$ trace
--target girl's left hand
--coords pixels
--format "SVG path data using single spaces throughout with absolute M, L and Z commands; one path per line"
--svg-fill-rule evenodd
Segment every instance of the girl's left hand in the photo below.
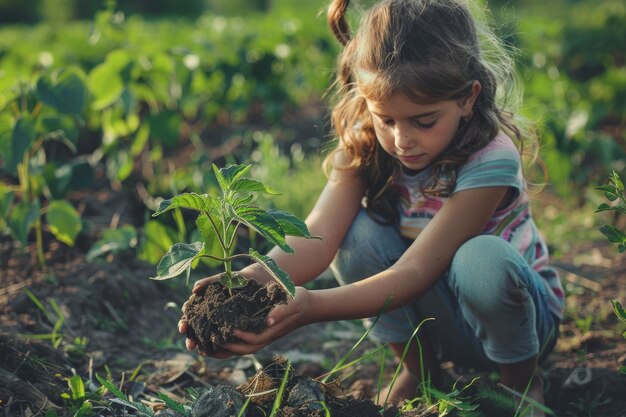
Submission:
M 237 330 L 234 331 L 234 335 L 241 341 L 223 346 L 228 352 L 222 352 L 222 357 L 233 355 L 242 355 L 254 353 L 274 341 L 296 329 L 312 322 L 311 318 L 310 303 L 310 294 L 308 290 L 303 287 L 296 287 L 296 299 L 290 299 L 287 304 L 278 306 L 273 309 L 268 316 L 267 321 L 268 328 L 259 334 Z

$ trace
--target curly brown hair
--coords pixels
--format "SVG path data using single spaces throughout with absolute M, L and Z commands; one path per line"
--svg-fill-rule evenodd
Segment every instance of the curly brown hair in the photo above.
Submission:
M 344 47 L 339 56 L 336 78 L 333 87 L 336 99 L 331 115 L 331 122 L 338 145 L 325 160 L 326 169 L 330 169 L 335 152 L 344 151 L 351 157 L 351 168 L 359 168 L 366 181 L 365 199 L 368 212 L 389 223 L 397 223 L 396 194 L 391 184 L 401 165 L 383 150 L 376 139 L 372 119 L 365 100 L 384 101 L 399 91 L 418 104 L 429 104 L 446 100 L 458 100 L 468 96 L 475 81 L 480 82 L 481 90 L 475 102 L 471 116 L 462 121 L 449 148 L 432 164 L 434 176 L 432 184 L 421 192 L 430 195 L 449 195 L 455 187 L 457 170 L 473 153 L 485 147 L 501 130 L 512 137 L 522 153 L 525 142 L 536 142 L 536 135 L 515 120 L 513 112 L 505 109 L 514 108 L 518 92 L 512 56 L 489 28 L 474 16 L 481 12 L 463 0 L 384 0 L 374 5 L 362 18 L 357 32 L 352 36 L 346 17 L 350 0 L 333 0 L 328 10 L 328 21 L 333 34 Z

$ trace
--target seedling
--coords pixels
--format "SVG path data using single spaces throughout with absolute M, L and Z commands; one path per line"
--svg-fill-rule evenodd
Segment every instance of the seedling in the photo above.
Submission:
M 603 203 L 596 209 L 596 213 L 608 211 L 613 211 L 622 215 L 626 215 L 626 196 L 624 186 L 619 174 L 614 170 L 609 177 L 609 183 L 595 188 L 604 192 L 605 196 L 612 204 Z M 619 253 L 626 251 L 626 234 L 623 230 L 611 225 L 605 224 L 599 229 L 611 243 L 617 244 Z
M 204 257 L 220 261 L 224 268 L 224 273 L 220 274 L 220 282 L 230 290 L 246 285 L 246 279 L 232 271 L 232 261 L 239 258 L 248 258 L 262 266 L 283 288 L 291 297 L 295 298 L 295 285 L 289 276 L 270 257 L 262 255 L 251 247 L 247 254 L 234 254 L 237 231 L 242 224 L 254 230 L 270 242 L 288 253 L 294 253 L 293 249 L 286 241 L 286 236 L 312 238 L 306 225 L 301 219 L 285 211 L 272 209 L 266 210 L 251 204 L 255 193 L 274 195 L 279 194 L 259 181 L 244 177 L 251 167 L 250 165 L 232 165 L 219 169 L 213 164 L 213 169 L 222 193 L 216 197 L 207 194 L 185 193 L 161 202 L 153 216 L 157 216 L 173 209 L 182 208 L 194 210 L 199 212 L 195 222 L 198 231 L 203 240 L 192 243 L 175 243 L 157 264 L 157 276 L 152 279 L 163 280 L 175 277 L 186 271 L 188 278 L 192 266 L 197 259 Z
M 620 322 L 623 324 L 626 324 L 626 311 L 622 306 L 620 302 L 616 300 L 612 300 L 613 307 L 615 314 Z M 626 374 L 626 366 L 623 365 L 619 367 L 619 371 L 623 374 Z M 626 330 L 622 330 L 622 335 L 626 340 Z

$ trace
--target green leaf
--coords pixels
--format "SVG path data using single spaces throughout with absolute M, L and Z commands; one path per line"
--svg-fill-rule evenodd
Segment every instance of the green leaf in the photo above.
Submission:
M 71 67 L 54 70 L 49 76 L 45 75 L 40 77 L 36 86 L 36 91 L 37 95 L 42 102 L 47 105 L 54 108 L 61 113 L 79 116 L 84 112 L 88 98 L 88 91 L 85 80 L 85 74 L 78 67 Z
M 88 400 L 82 403 L 79 409 L 74 416 L 75 417 L 82 417 L 93 416 L 94 414 L 93 407 L 92 403 Z M 47 414 L 46 417 L 48 417 Z
M 159 280 L 163 280 L 175 277 L 186 271 L 189 271 L 192 263 L 204 250 L 204 242 L 196 242 L 191 244 L 183 243 L 175 243 L 163 257 L 157 266 L 157 276 L 151 279 Z
M 110 154 L 108 158 L 106 159 L 107 173 L 108 178 L 117 180 L 121 182 L 128 178 L 132 173 L 134 166 L 134 160 L 127 150 L 120 148 Z
M 101 110 L 111 105 L 120 99 L 125 89 L 123 73 L 131 64 L 132 58 L 129 52 L 122 50 L 114 50 L 106 57 L 105 61 L 92 69 L 88 76 L 88 86 L 94 98 L 91 105 L 94 110 Z
M 610 178 L 611 182 L 618 191 L 624 191 L 624 187 L 623 183 L 620 178 L 619 174 L 615 171 L 612 171 Z
M 615 313 L 619 320 L 625 324 L 626 324 L 626 311 L 622 306 L 620 302 L 616 300 L 611 300 L 613 307 Z
M 100 375 L 96 373 L 96 377 L 98 380 L 107 390 L 118 398 L 126 402 L 128 402 L 129 401 L 127 396 L 121 391 L 111 382 L 101 377 L 100 376 Z
M 80 375 L 73 375 L 68 382 L 71 394 L 73 400 L 79 400 L 85 397 L 85 389 L 83 381 Z
M 205 245 L 205 254 L 215 255 L 220 257 L 223 256 L 223 249 L 220 243 L 219 237 L 207 215 L 201 213 L 197 218 L 195 223 L 198 231 Z M 213 218 L 218 230 L 222 230 L 222 222 Z
M 624 187 L 623 183 L 620 178 L 619 174 L 614 170 L 609 176 L 609 184 L 602 185 L 596 188 L 596 189 L 604 192 L 606 198 L 610 201 L 614 201 L 618 199 L 624 200 Z
M 76 236 L 79 234 L 82 228 L 82 222 L 80 216 L 74 207 L 69 202 L 62 200 L 52 200 L 48 206 L 46 215 L 48 224 L 53 235 L 60 241 L 70 246 L 74 246 Z
M 100 256 L 106 253 L 115 253 L 135 247 L 137 244 L 137 236 L 136 229 L 131 225 L 127 225 L 116 229 L 108 229 L 103 232 L 103 237 L 92 246 L 86 256 L 87 260 L 91 261 Z
M 152 214 L 153 218 L 165 212 L 175 208 L 185 208 L 200 211 L 209 211 L 215 203 L 214 199 L 206 194 L 189 193 L 185 193 L 176 196 L 170 199 L 161 201 L 156 212 Z
M 292 298 L 295 298 L 296 292 L 295 285 L 286 272 L 279 267 L 271 257 L 263 255 L 251 248 L 250 247 L 249 252 L 250 257 L 265 269 L 285 290 Z
M 15 197 L 15 193 L 7 186 L 3 183 L 0 183 L 0 230 L 1 232 L 4 228 L 8 219 L 9 211 L 14 201 Z
M 239 193 L 244 192 L 261 192 L 266 194 L 275 195 L 280 195 L 280 194 L 264 184 L 259 181 L 253 179 L 245 178 L 240 178 L 233 182 L 230 186 L 231 191 Z
M 28 115 L 17 120 L 13 130 L 12 137 L 11 156 L 6 165 L 9 172 L 13 174 L 16 174 L 17 165 L 22 162 L 24 155 L 30 148 L 36 140 L 37 136 L 34 119 Z
M 187 415 L 187 411 L 185 408 L 184 404 L 178 402 L 174 400 L 165 394 L 161 392 L 157 392 L 157 394 L 161 400 L 163 400 L 168 407 L 173 410 L 181 414 L 186 415 Z
M 284 231 L 286 235 L 309 238 L 313 238 L 311 235 L 305 222 L 294 215 L 288 212 L 280 210 L 275 209 L 271 209 L 267 211 L 280 225 Z
M 6 165 L 11 158 L 12 152 L 12 136 L 14 128 L 14 122 L 13 117 L 8 114 L 4 114 L 0 113 L 0 168 Z
M 76 149 L 78 140 L 78 129 L 73 119 L 69 116 L 44 116 L 39 119 L 38 131 L 48 132 L 46 136 L 49 139 L 58 141 L 64 144 L 74 153 L 78 150 Z
M 251 165 L 230 165 L 226 167 L 220 169 L 214 164 L 212 164 L 213 170 L 217 179 L 221 189 L 225 193 L 231 189 L 231 184 L 240 178 L 251 169 Z
M 596 187 L 596 189 L 604 192 L 606 198 L 610 201 L 614 201 L 620 197 L 619 193 L 617 189 L 611 184 L 607 185 L 603 185 L 598 187 Z
M 284 251 L 288 253 L 294 253 L 293 248 L 286 243 L 285 237 L 285 233 L 280 224 L 266 211 L 255 206 L 242 206 L 233 208 L 238 220 L 259 232 L 267 240 L 274 245 L 278 246 Z
M 602 225 L 599 230 L 608 238 L 609 242 L 621 244 L 626 244 L 626 234 L 621 230 L 611 225 Z
M 138 402 L 130 401 L 128 397 L 111 382 L 103 378 L 96 374 L 96 377 L 101 384 L 110 392 L 114 395 L 124 404 L 137 410 L 142 414 L 149 416 L 154 416 L 154 412 L 149 407 L 142 403 Z
M 180 135 L 180 129 L 182 124 L 181 117 L 175 112 L 166 110 L 147 118 L 147 122 L 149 126 L 151 138 L 163 144 L 167 148 L 173 148 L 178 142 Z
M 138 253 L 139 258 L 152 264 L 157 264 L 173 244 L 178 240 L 177 231 L 173 228 L 165 225 L 155 220 L 149 220 L 144 226 L 141 235 L 143 236 Z
M 20 202 L 14 207 L 8 222 L 8 225 L 11 230 L 13 237 L 17 240 L 25 247 L 30 229 L 38 218 L 40 211 L 40 207 L 38 201 L 36 200 L 32 202 Z
M 595 211 L 595 213 L 614 210 L 614 207 L 609 205 L 605 203 L 601 203 Z

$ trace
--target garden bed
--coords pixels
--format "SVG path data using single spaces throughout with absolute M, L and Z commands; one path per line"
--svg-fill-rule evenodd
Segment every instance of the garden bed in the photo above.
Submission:
M 58 415 L 69 415 L 77 402 L 62 398 L 63 393 L 71 394 L 67 380 L 75 373 L 84 380 L 87 393 L 99 385 L 95 373 L 109 378 L 135 399 L 158 409 L 160 403 L 157 393 L 163 391 L 182 402 L 189 401 L 187 389 L 221 385 L 238 386 L 255 374 L 254 360 L 248 357 L 219 361 L 186 352 L 175 326 L 180 316 L 179 309 L 166 308 L 171 301 L 181 306 L 189 290 L 147 279 L 154 273 L 154 267 L 120 255 L 108 261 L 87 262 L 81 251 L 50 240 L 46 249 L 47 272 L 40 271 L 32 250 L 22 253 L 11 241 L 3 240 L 0 245 L 0 257 L 3 261 L 0 278 L 0 378 L 10 381 L 0 389 L 1 412 L 5 415 L 29 415 L 53 409 Z M 556 349 L 545 365 L 547 403 L 559 416 L 584 415 L 621 416 L 626 408 L 626 378 L 617 372 L 618 366 L 626 361 L 626 345 L 619 334 L 615 318 L 610 308 L 610 300 L 624 298 L 626 264 L 614 255 L 615 248 L 601 242 L 582 244 L 555 261 L 569 290 L 568 313 L 561 329 L 562 334 Z M 255 356 L 263 364 L 278 353 L 292 359 L 294 376 L 316 378 L 325 373 L 360 337 L 358 323 L 347 322 L 310 325 L 272 344 Z M 356 365 L 338 375 L 347 398 L 367 401 L 375 396 L 378 383 L 379 364 L 370 360 Z M 99 413 L 114 416 L 120 406 L 114 402 L 105 402 Z M 395 364 L 387 363 L 385 376 L 387 382 L 390 378 Z M 375 348 L 367 340 L 359 351 Z M 585 317 L 592 315 L 592 322 L 585 325 Z

